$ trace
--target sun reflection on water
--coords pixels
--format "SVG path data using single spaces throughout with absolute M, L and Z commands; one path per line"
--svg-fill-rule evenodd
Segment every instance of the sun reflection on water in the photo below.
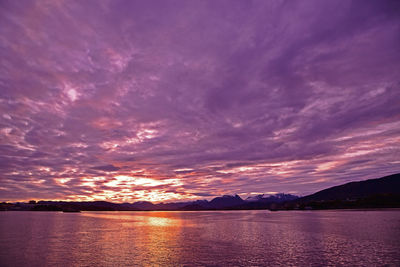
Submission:
M 145 221 L 146 226 L 147 225 L 156 226 L 172 226 L 176 225 L 179 220 L 169 218 L 155 217 L 147 217 Z
M 158 226 L 162 227 L 173 226 L 178 227 L 181 225 L 181 221 L 178 217 L 174 217 L 168 212 L 107 212 L 82 212 L 83 216 L 114 220 L 123 221 L 125 225 L 138 226 Z

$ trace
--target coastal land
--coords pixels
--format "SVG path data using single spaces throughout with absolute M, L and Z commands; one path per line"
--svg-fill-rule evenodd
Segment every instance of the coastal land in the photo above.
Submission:
M 142 201 L 131 203 L 115 203 L 104 201 L 97 201 L 85 202 L 32 200 L 27 203 L 19 202 L 15 203 L 5 202 L 0 203 L 0 211 L 59 211 L 68 212 L 91 211 L 185 211 L 208 210 L 251 210 L 268 209 L 273 211 L 282 210 L 312 210 L 335 209 L 365 209 L 388 208 L 400 208 L 400 173 L 378 178 L 348 183 L 328 188 L 303 197 L 299 197 L 294 195 L 281 193 L 274 195 L 265 195 L 263 194 L 242 199 L 239 195 L 226 195 L 209 200 L 200 200 L 183 202 L 161 203 L 153 203 L 146 201 Z

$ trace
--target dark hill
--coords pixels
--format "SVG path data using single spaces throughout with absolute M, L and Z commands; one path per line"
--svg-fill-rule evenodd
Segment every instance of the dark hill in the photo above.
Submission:
M 400 195 L 400 174 L 393 174 L 382 178 L 365 180 L 366 181 L 352 182 L 341 185 L 329 188 L 301 198 L 299 198 L 297 202 L 321 201 L 338 200 L 351 200 L 363 198 L 370 197 L 374 195 Z
M 380 208 L 400 208 L 400 174 L 393 174 L 382 178 L 365 180 L 365 181 L 352 182 L 326 189 L 293 201 L 285 202 L 278 205 L 274 205 L 274 209 L 347 209 Z

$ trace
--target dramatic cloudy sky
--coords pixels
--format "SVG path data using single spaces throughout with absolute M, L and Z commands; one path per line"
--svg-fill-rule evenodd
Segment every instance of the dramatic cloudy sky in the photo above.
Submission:
M 0 0 L 0 200 L 14 201 L 33 199 L 134 201 L 141 200 L 161 201 L 183 199 L 209 199 L 217 195 L 237 193 L 244 197 L 250 194 L 281 192 L 304 195 L 331 186 L 351 181 L 380 177 L 400 171 L 400 1 L 370 1 L 230 1 L 89 1 L 28 1 Z

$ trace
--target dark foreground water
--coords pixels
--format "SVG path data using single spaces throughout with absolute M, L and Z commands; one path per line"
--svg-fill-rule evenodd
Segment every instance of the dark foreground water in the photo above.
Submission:
M 147 266 L 151 265 L 172 266 L 334 266 L 342 265 L 347 266 L 400 266 L 400 210 L 384 210 L 382 211 L 290 211 L 286 212 L 248 211 L 178 212 L 93 212 L 71 213 L 45 212 L 0 212 L 0 266 Z

